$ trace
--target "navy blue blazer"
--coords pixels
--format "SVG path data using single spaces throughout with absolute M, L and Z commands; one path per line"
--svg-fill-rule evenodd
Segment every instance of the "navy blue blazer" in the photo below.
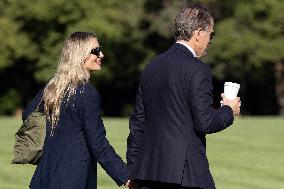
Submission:
M 128 180 L 129 174 L 126 165 L 116 153 L 106 138 L 106 132 L 100 114 L 100 97 L 96 89 L 89 84 L 82 84 L 77 89 L 76 95 L 70 99 L 68 104 L 62 102 L 60 119 L 53 137 L 50 136 L 50 124 L 47 123 L 47 132 L 42 156 L 38 164 L 30 184 L 30 188 L 35 189 L 92 189 L 97 188 L 97 161 L 107 173 L 118 185 L 122 185 Z M 28 106 L 23 113 L 23 120 L 25 120 L 30 113 L 35 110 L 42 97 L 42 90 Z
M 169 50 L 153 59 L 145 68 L 141 76 L 140 85 L 137 93 L 135 109 L 130 118 L 130 132 L 127 143 L 127 162 L 131 172 L 130 179 L 147 180 L 179 184 L 186 187 L 199 187 L 205 189 L 215 189 L 214 182 L 209 170 L 209 166 L 206 154 L 206 134 L 218 132 L 226 128 L 233 123 L 233 114 L 232 109 L 228 106 L 223 106 L 217 110 L 213 109 L 212 85 L 210 69 L 206 64 L 194 57 L 192 53 L 183 45 L 176 43 Z

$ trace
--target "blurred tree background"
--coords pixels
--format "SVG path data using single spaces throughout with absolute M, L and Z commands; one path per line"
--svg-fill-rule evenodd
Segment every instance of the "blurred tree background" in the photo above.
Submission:
M 96 33 L 105 55 L 103 70 L 94 74 L 91 79 L 101 94 L 104 115 L 111 116 L 128 116 L 133 107 L 139 76 L 145 65 L 154 56 L 170 47 L 174 42 L 172 30 L 175 15 L 179 9 L 197 3 L 207 6 L 213 13 L 216 20 L 215 25 L 216 34 L 206 56 L 202 59 L 212 67 L 215 103 L 218 107 L 224 81 L 233 81 L 241 84 L 242 109 L 243 114 L 260 115 L 284 114 L 284 0 L 228 0 L 224 1 L 216 0 L 181 0 L 177 1 L 167 0 L 106 0 L 102 1 L 96 0 L 68 0 L 51 0 L 47 1 L 37 0 L 0 0 L 0 9 L 0 115 L 12 115 L 24 108 L 40 88 L 44 87 L 47 80 L 53 76 L 64 39 L 74 31 L 87 31 Z

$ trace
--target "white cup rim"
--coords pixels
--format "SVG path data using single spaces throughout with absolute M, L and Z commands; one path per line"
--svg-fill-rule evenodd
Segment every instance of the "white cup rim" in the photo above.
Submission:
M 224 86 L 229 86 L 234 87 L 240 89 L 240 84 L 231 82 L 225 82 Z

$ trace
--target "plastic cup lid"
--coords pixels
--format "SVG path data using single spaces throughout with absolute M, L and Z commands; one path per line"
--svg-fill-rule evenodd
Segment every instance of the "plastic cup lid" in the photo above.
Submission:
M 240 84 L 231 82 L 225 82 L 224 86 L 225 85 L 226 85 L 238 88 L 239 89 L 240 88 Z

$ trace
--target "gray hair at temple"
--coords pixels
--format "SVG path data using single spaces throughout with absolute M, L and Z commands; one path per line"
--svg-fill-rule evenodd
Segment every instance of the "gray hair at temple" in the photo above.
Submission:
M 185 40 L 187 41 L 192 37 L 193 31 L 200 29 L 206 30 L 213 24 L 214 24 L 213 16 L 211 14 L 206 8 L 202 7 L 190 7 L 182 10 L 176 15 L 175 21 L 174 32 L 174 36 L 177 41 L 180 40 Z

